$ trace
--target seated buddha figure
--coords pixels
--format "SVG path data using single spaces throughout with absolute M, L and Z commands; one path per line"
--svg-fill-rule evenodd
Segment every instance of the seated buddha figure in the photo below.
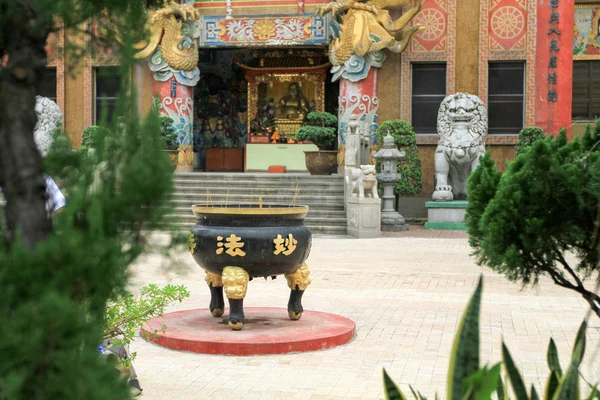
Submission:
M 291 83 L 288 87 L 287 94 L 279 100 L 276 110 L 276 117 L 285 119 L 296 120 L 303 120 L 309 111 L 309 106 L 308 102 L 304 97 L 301 92 L 300 86 L 296 83 Z

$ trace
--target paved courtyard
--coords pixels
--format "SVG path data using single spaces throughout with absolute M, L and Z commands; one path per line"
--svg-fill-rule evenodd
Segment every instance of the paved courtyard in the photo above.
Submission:
M 481 321 L 481 364 L 501 361 L 501 339 L 505 340 L 527 383 L 542 392 L 548 373 L 545 354 L 550 335 L 556 341 L 563 367 L 567 364 L 576 331 L 586 311 L 586 304 L 578 295 L 544 280 L 538 287 L 525 289 L 486 268 L 478 267 L 469 255 L 471 251 L 464 232 L 432 232 L 413 227 L 410 232 L 377 239 L 358 240 L 347 238 L 315 237 L 309 261 L 312 281 L 303 299 L 304 308 L 340 314 L 354 320 L 357 326 L 356 338 L 346 345 L 327 350 L 297 354 L 243 357 L 207 355 L 173 351 L 138 339 L 131 348 L 138 353 L 135 365 L 144 391 L 141 398 L 150 399 L 382 399 L 382 367 L 386 369 L 409 395 L 408 383 L 433 399 L 434 392 L 444 397 L 449 354 L 457 324 L 480 274 L 484 274 L 484 290 Z M 149 283 L 186 285 L 191 292 L 191 297 L 168 311 L 208 307 L 209 295 L 202 271 L 187 253 L 170 260 L 158 254 L 145 256 L 132 268 L 132 284 L 135 289 Z M 255 279 L 249 285 L 245 306 L 286 306 L 289 292 L 284 278 L 280 276 L 276 281 Z M 588 381 L 600 381 L 600 321 L 592 316 L 588 337 L 587 353 L 581 371 Z

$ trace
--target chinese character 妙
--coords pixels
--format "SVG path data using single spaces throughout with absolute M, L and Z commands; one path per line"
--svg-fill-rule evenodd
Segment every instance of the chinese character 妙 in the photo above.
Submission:
M 293 253 L 297 246 L 297 241 L 291 233 L 287 236 L 289 237 L 284 239 L 281 235 L 277 235 L 277 238 L 273 240 L 275 247 L 274 254 L 276 255 L 283 254 L 287 256 Z
M 216 254 L 221 255 L 225 250 L 225 253 L 233 257 L 238 256 L 244 257 L 247 254 L 242 250 L 241 250 L 245 243 L 241 241 L 241 237 L 232 234 L 224 240 L 227 243 L 223 243 L 223 237 L 218 235 L 217 240 L 217 245 Z

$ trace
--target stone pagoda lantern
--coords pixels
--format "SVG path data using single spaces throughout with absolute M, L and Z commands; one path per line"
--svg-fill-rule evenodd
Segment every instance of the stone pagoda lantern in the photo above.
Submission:
M 381 162 L 381 173 L 377 174 L 377 181 L 382 184 L 384 189 L 383 200 L 383 210 L 381 216 L 381 231 L 403 231 L 408 230 L 408 224 L 405 223 L 404 217 L 395 210 L 394 205 L 395 198 L 394 191 L 395 183 L 403 177 L 397 171 L 397 164 L 399 160 L 404 160 L 406 157 L 405 153 L 398 150 L 395 146 L 394 138 L 388 133 L 384 140 L 384 144 L 383 148 L 376 152 L 373 157 Z

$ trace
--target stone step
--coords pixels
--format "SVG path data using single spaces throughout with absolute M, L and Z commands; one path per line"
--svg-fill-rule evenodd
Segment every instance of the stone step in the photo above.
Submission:
M 259 197 L 262 197 L 263 204 L 280 204 L 284 206 L 289 206 L 293 203 L 298 205 L 327 204 L 338 204 L 343 208 L 344 202 L 343 196 L 294 196 L 294 194 L 268 195 L 243 195 L 233 196 L 230 192 L 229 196 L 225 193 L 207 195 L 202 193 L 175 193 L 172 197 L 173 200 L 184 200 L 193 201 L 197 204 L 238 204 L 242 202 L 248 204 L 257 204 L 259 201 Z
M 213 180 L 223 181 L 240 180 L 259 180 L 296 181 L 309 181 L 314 182 L 319 181 L 328 182 L 343 181 L 343 176 L 339 175 L 316 175 L 293 173 L 276 174 L 272 173 L 176 173 L 174 177 L 175 180 L 200 180 L 204 181 Z
M 235 185 L 217 186 L 213 185 L 209 186 L 192 185 L 188 186 L 181 185 L 177 185 L 174 193 L 181 194 L 185 193 L 212 194 L 247 195 L 253 194 L 253 196 L 262 195 L 293 194 L 297 191 L 299 195 L 306 195 L 316 193 L 320 195 L 344 196 L 343 186 L 335 188 L 325 186 L 317 188 L 313 187 L 305 187 L 285 186 L 274 183 L 270 186 L 260 185 L 254 185 L 247 183 L 244 185 Z

